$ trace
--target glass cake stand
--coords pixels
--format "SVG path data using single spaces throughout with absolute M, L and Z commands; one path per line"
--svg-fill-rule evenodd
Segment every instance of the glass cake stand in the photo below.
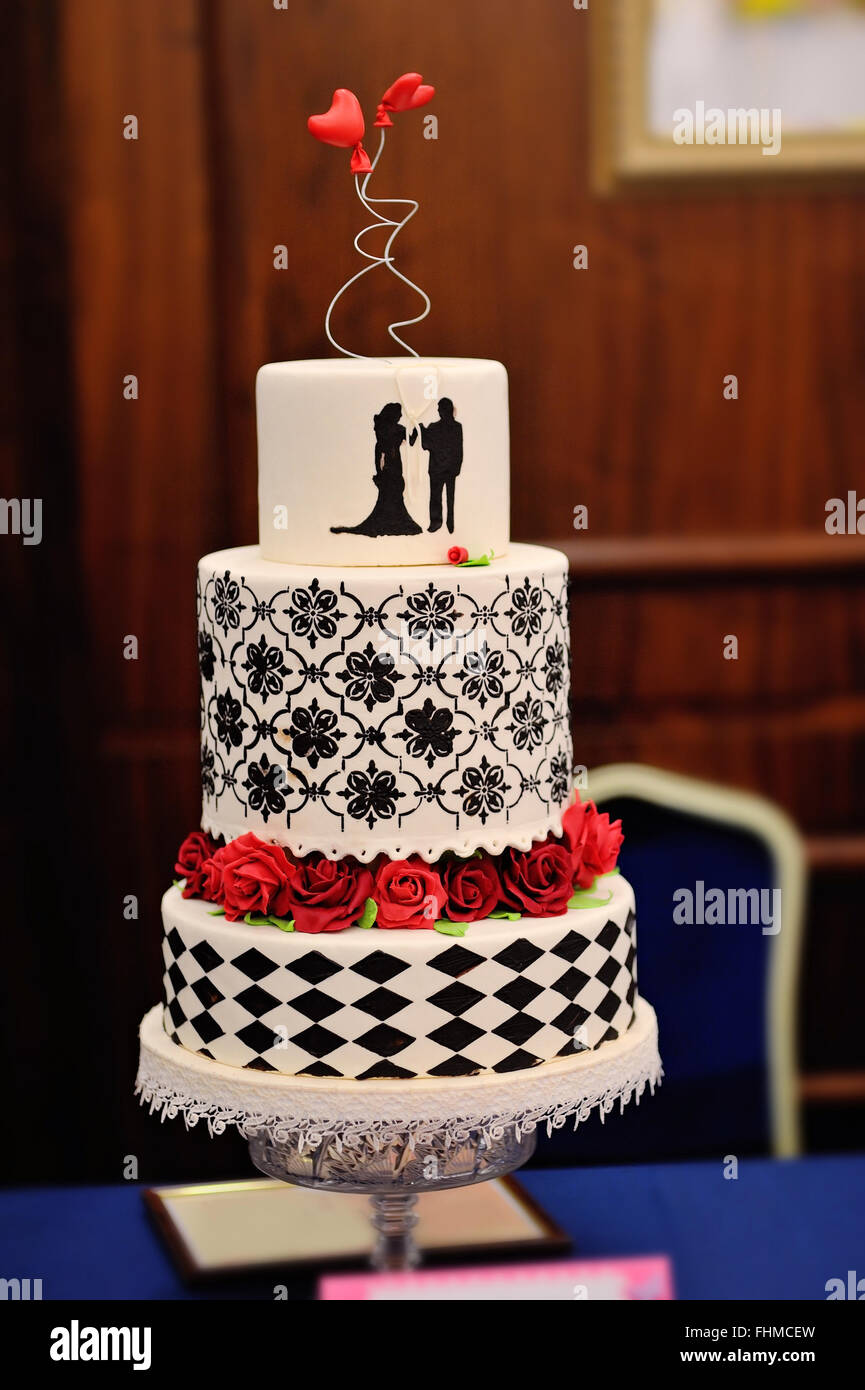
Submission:
M 202 1123 L 214 1137 L 234 1127 L 248 1140 L 253 1165 L 268 1177 L 305 1188 L 370 1196 L 377 1239 L 371 1261 L 378 1270 L 407 1270 L 419 1264 L 415 1235 L 418 1194 L 472 1185 L 511 1173 L 532 1157 L 538 1127 L 549 1131 L 581 1122 L 597 1111 L 603 1117 L 655 1089 L 662 1077 L 655 1013 L 645 999 L 636 999 L 634 1022 L 625 1034 L 595 1052 L 586 1051 L 528 1070 L 456 1079 L 429 1079 L 420 1084 L 285 1076 L 228 1066 L 187 1051 L 166 1034 L 159 1004 L 142 1019 L 137 1094 L 161 1118 L 182 1117 L 189 1128 Z
M 312 1151 L 294 1142 L 277 1142 L 265 1134 L 251 1137 L 249 1147 L 253 1165 L 266 1176 L 306 1188 L 370 1196 L 371 1219 L 377 1235 L 371 1256 L 372 1268 L 382 1271 L 401 1271 L 416 1268 L 422 1258 L 413 1234 L 418 1220 L 418 1194 L 472 1185 L 509 1174 L 529 1160 L 536 1146 L 535 1132 L 517 1133 L 513 1125 L 499 1138 L 491 1138 L 479 1130 L 471 1130 L 458 1147 L 448 1143 L 444 1134 L 411 1145 L 408 1135 L 377 1145 L 372 1143 L 349 1151 L 332 1142 Z

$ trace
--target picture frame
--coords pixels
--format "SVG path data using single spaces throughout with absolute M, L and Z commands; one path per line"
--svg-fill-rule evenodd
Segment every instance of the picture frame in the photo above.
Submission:
M 675 143 L 672 118 L 669 138 L 662 135 L 650 120 L 650 102 L 659 98 L 652 90 L 653 44 L 657 78 L 658 22 L 664 0 L 609 0 L 591 9 L 592 181 L 595 192 L 609 194 L 629 189 L 649 188 L 663 181 L 669 186 L 715 185 L 719 182 L 736 180 L 759 185 L 761 190 L 804 181 L 818 189 L 837 179 L 865 178 L 865 84 L 859 84 L 863 91 L 861 123 L 846 129 L 784 129 L 778 157 L 765 157 L 762 144 L 755 142 Z M 724 75 L 716 55 L 703 55 L 723 84 Z M 865 10 L 860 18 L 851 19 L 865 36 Z M 741 82 L 741 73 L 730 73 L 732 87 Z M 694 46 L 694 63 L 697 68 L 702 58 Z

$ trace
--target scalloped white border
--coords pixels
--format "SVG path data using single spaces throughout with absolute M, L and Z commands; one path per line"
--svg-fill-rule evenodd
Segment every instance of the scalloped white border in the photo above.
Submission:
M 484 850 L 495 856 L 509 848 L 527 850 L 550 834 L 561 835 L 565 806 L 561 812 L 551 814 L 527 827 L 515 828 L 512 833 L 487 836 L 475 833 L 458 836 L 447 834 L 430 844 L 430 836 L 417 837 L 406 832 L 387 840 L 356 838 L 349 832 L 340 832 L 334 836 L 312 835 L 293 837 L 290 832 L 279 835 L 264 833 L 263 828 L 252 826 L 247 820 L 239 823 L 202 811 L 201 828 L 215 836 L 224 836 L 229 842 L 252 830 L 261 839 L 288 849 L 299 857 L 315 852 L 322 853 L 326 858 L 336 860 L 351 856 L 361 862 L 369 862 L 382 853 L 392 860 L 416 854 L 429 863 L 435 863 L 445 852 L 452 852 L 461 857 L 471 856 L 477 850 Z
M 212 1137 L 233 1126 L 245 1137 L 264 1132 L 275 1142 L 316 1149 L 324 1142 L 335 1142 L 340 1149 L 407 1141 L 413 1146 L 444 1135 L 446 1143 L 462 1145 L 473 1130 L 495 1141 L 512 1125 L 519 1135 L 545 1125 L 548 1134 L 572 1119 L 575 1127 L 597 1109 L 602 1117 L 659 1084 L 663 1077 L 655 1012 L 645 1000 L 638 998 L 634 1022 L 626 1034 L 592 1052 L 544 1064 L 531 1070 L 451 1080 L 391 1081 L 332 1081 L 254 1072 L 209 1061 L 173 1043 L 164 1031 L 159 1004 L 142 1019 L 136 1094 L 164 1120 L 182 1115 L 188 1128 L 204 1121 Z

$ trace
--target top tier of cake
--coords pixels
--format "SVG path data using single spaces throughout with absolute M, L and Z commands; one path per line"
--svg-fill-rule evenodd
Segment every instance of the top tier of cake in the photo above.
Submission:
M 501 363 L 478 359 L 397 357 L 392 359 L 318 360 L 265 364 L 257 376 L 260 545 L 264 559 L 285 563 L 338 566 L 400 566 L 445 563 L 450 546 L 462 546 L 472 559 L 491 552 L 501 558 L 509 543 L 509 441 L 507 375 Z

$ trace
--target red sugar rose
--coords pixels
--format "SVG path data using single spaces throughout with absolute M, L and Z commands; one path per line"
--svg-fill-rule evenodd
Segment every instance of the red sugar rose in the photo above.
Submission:
M 467 859 L 453 858 L 446 861 L 441 867 L 441 876 L 447 895 L 445 914 L 449 920 L 461 922 L 472 922 L 487 917 L 497 908 L 502 892 L 502 885 L 496 865 L 488 855 Z
M 417 856 L 412 856 L 406 860 L 384 862 L 377 870 L 373 895 L 378 905 L 377 927 L 390 929 L 407 928 L 411 929 L 432 928 L 441 917 L 446 897 L 446 892 L 438 871 Z
M 226 918 L 231 921 L 242 920 L 247 913 L 285 917 L 289 915 L 289 888 L 297 867 L 290 861 L 281 847 L 260 840 L 252 831 L 234 840 L 216 852 L 205 867 L 206 886 L 215 900 L 224 906 Z
M 203 871 L 206 863 L 218 849 L 217 843 L 208 833 L 198 830 L 190 833 L 183 841 L 177 853 L 177 860 L 174 867 L 175 874 L 186 881 L 182 893 L 183 898 L 196 898 L 204 896 L 205 875 Z
M 566 846 L 548 839 L 525 852 L 510 848 L 503 854 L 500 865 L 503 889 L 503 899 L 506 905 L 534 917 L 555 917 L 564 914 L 573 891 L 573 863 L 570 851 Z
M 568 808 L 563 817 L 563 833 L 568 849 L 572 856 L 574 881 L 580 889 L 590 888 L 597 876 L 610 872 L 616 865 L 620 848 L 624 838 L 620 821 L 611 822 L 607 813 L 599 813 L 594 802 L 577 802 Z
M 467 549 L 454 545 L 448 551 L 447 557 L 450 564 L 458 565 L 466 562 L 469 557 Z
M 369 868 L 349 859 L 334 861 L 315 853 L 304 861 L 299 862 L 288 889 L 288 900 L 297 931 L 311 933 L 340 931 L 355 924 L 362 915 L 367 899 L 373 895 L 373 877 Z

